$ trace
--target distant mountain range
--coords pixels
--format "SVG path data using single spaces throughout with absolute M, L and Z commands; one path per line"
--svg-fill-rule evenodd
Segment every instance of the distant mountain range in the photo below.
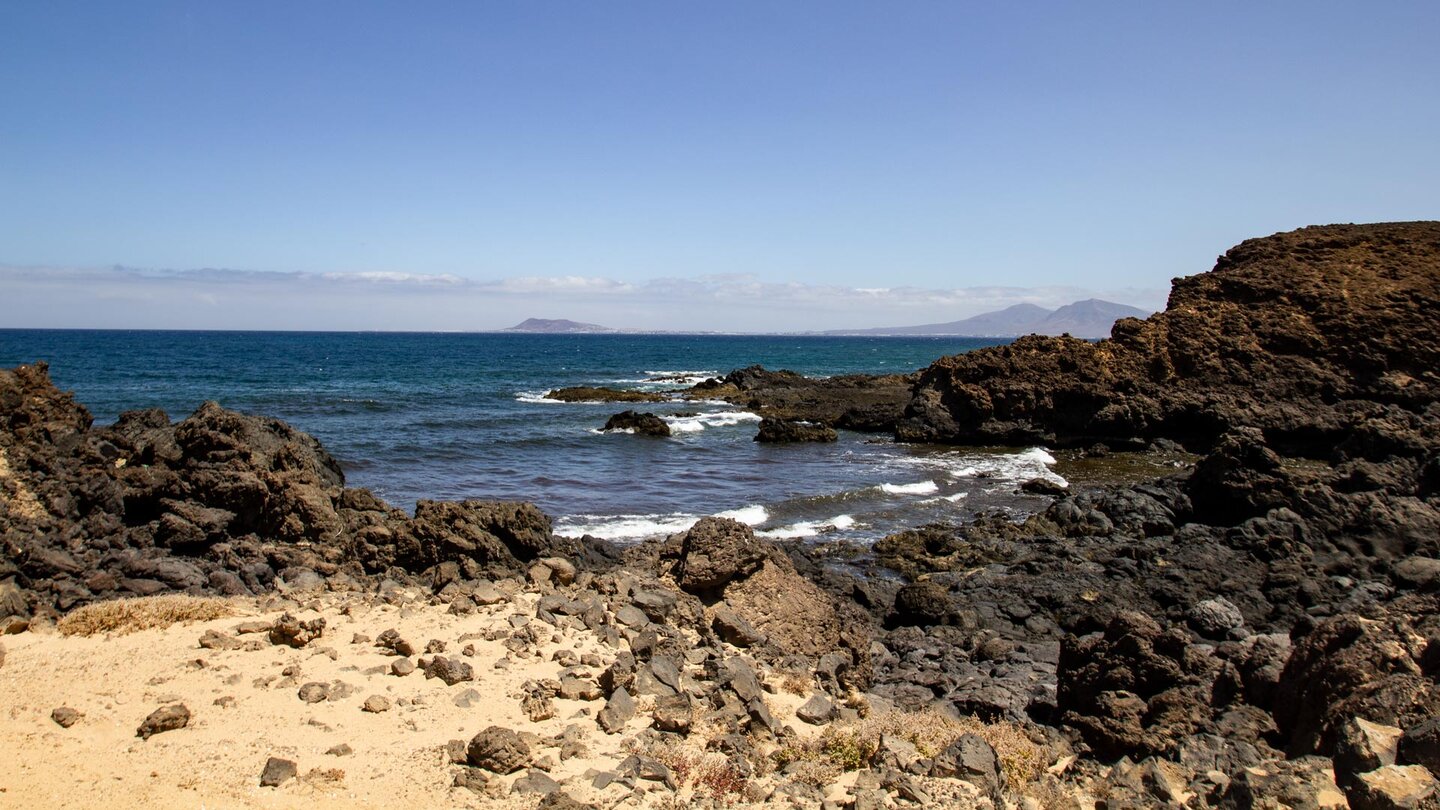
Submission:
M 1082 338 L 1107 338 L 1115 321 L 1125 317 L 1148 317 L 1150 312 L 1131 306 L 1095 299 L 1076 302 L 1051 310 L 1032 304 L 1019 304 L 999 310 L 952 322 L 901 327 L 828 331 L 823 334 L 840 335 L 947 335 L 977 337 L 1014 337 L 1027 334 L 1059 335 L 1066 334 Z
M 544 319 L 530 318 L 517 325 L 502 331 L 511 332 L 561 334 L 590 333 L 605 333 L 618 331 L 611 328 L 599 325 L 563 319 Z

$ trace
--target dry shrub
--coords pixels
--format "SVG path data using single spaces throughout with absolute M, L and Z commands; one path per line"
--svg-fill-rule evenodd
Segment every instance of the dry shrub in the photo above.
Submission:
M 302 776 L 302 780 L 316 787 L 323 788 L 340 786 L 345 780 L 345 770 L 333 768 L 313 768 Z
M 93 603 L 76 609 L 59 620 L 58 629 L 63 635 L 90 636 L 102 633 L 126 634 L 152 628 L 164 628 L 180 622 L 207 621 L 237 614 L 235 608 L 229 600 L 213 597 L 198 597 L 181 594 L 170 594 Z
M 1003 722 L 987 723 L 973 717 L 956 718 L 931 708 L 917 712 L 886 711 L 870 713 L 856 721 L 830 724 L 816 739 L 778 750 L 774 757 L 781 768 L 795 762 L 819 762 L 845 771 L 868 767 L 884 735 L 900 738 L 912 744 L 923 757 L 934 757 L 965 734 L 975 734 L 986 740 L 995 750 L 1004 778 L 1017 789 L 1032 782 L 1040 776 L 1046 766 L 1044 749 L 1032 741 L 1019 726 Z M 804 770 L 821 774 L 823 769 L 808 767 Z
M 650 746 L 643 752 L 670 768 L 682 792 L 688 788 L 693 794 L 729 804 L 746 801 L 749 779 L 737 770 L 724 755 L 717 752 L 701 750 L 697 745 L 694 733 L 686 743 L 668 742 Z

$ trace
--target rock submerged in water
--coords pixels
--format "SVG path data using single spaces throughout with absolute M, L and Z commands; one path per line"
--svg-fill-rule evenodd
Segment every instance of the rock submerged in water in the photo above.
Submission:
M 668 437 L 672 435 L 671 427 L 664 420 L 652 413 L 641 413 L 631 410 L 627 410 L 610 417 L 602 429 L 606 432 L 619 431 L 626 431 L 641 435 L 661 437 Z
M 758 432 L 753 441 L 765 443 L 834 442 L 839 438 L 834 428 L 821 424 L 810 422 L 766 418 L 761 421 Z
M 761 412 L 777 420 L 811 422 L 825 426 L 872 433 L 892 432 L 909 399 L 915 375 L 841 375 L 825 378 L 808 378 L 789 370 L 772 371 L 756 365 L 733 371 L 722 379 L 703 382 L 684 393 L 685 397 L 695 399 L 720 399 L 742 407 Z
M 597 387 L 586 387 L 578 386 L 552 390 L 546 393 L 545 398 L 568 402 L 626 402 L 651 403 L 668 401 L 668 397 L 655 393 Z

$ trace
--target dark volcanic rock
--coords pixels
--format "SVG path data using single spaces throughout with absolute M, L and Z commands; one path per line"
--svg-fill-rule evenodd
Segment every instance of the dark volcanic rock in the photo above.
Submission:
M 792 559 L 773 545 L 757 540 L 751 527 L 727 518 L 706 517 L 688 531 L 669 537 L 659 549 L 658 567 L 686 591 L 710 599 L 718 598 L 728 612 L 722 622 L 730 623 L 731 638 L 764 639 L 769 646 L 784 653 L 820 657 L 830 654 L 837 656 L 836 674 L 844 684 L 867 684 L 869 677 L 869 622 L 854 605 L 836 599 L 798 572 Z M 744 621 L 744 629 L 734 619 Z
M 1297 489 L 1282 471 L 1280 458 L 1265 445 L 1263 434 L 1256 428 L 1242 428 L 1224 436 L 1215 450 L 1200 461 L 1189 479 L 1186 491 L 1190 498 L 1194 516 L 1201 522 L 1214 525 L 1234 525 L 1248 518 L 1265 515 L 1269 510 L 1292 503 Z
M 664 420 L 652 413 L 641 413 L 631 410 L 627 410 L 610 417 L 603 428 L 605 432 L 616 431 L 629 431 L 639 435 L 662 437 L 670 437 L 672 432 L 669 426 Z
M 423 668 L 426 678 L 438 678 L 448 685 L 452 686 L 461 682 L 474 680 L 473 668 L 469 664 L 437 655 L 427 661 L 422 658 Z
M 109 428 L 91 429 L 90 413 L 52 385 L 45 364 L 0 371 L 0 556 L 0 620 L 6 628 L 29 622 L 35 610 L 47 615 L 98 599 L 176 591 L 250 594 L 280 587 L 293 594 L 319 587 L 344 567 L 348 575 L 421 573 L 448 563 L 453 576 L 514 575 L 537 557 L 589 558 L 595 547 L 553 537 L 548 518 L 530 504 L 483 501 L 456 503 L 420 502 L 412 519 L 364 490 L 346 489 L 339 464 L 311 437 L 277 420 L 239 414 L 208 402 L 176 425 L 160 411 L 128 412 Z
M 1405 729 L 1398 745 L 1398 759 L 1401 764 L 1414 764 L 1423 765 L 1435 773 L 1440 773 L 1440 717 L 1431 717 Z
M 949 590 L 938 582 L 926 581 L 903 586 L 896 595 L 894 608 L 888 623 L 893 626 L 904 625 L 930 626 L 950 623 L 952 619 L 952 607 Z
M 525 563 L 558 550 L 548 517 L 532 504 L 524 503 L 467 500 L 462 502 L 421 501 L 417 503 L 415 516 L 408 526 L 400 527 L 390 562 L 414 570 L 422 570 L 449 560 L 468 558 L 496 572 L 516 572 Z
M 824 425 L 809 422 L 774 419 L 762 419 L 762 421 L 754 441 L 768 443 L 819 442 L 836 442 L 838 437 L 835 429 Z
M 606 705 L 597 713 L 597 722 L 609 734 L 616 733 L 623 729 L 626 723 L 635 716 L 636 710 L 635 701 L 626 688 L 617 688 L 610 695 Z
M 1300 754 L 1333 750 L 1340 723 L 1353 716 L 1405 729 L 1440 714 L 1440 685 L 1422 667 L 1423 647 L 1416 642 L 1424 637 L 1409 614 L 1393 610 L 1377 621 L 1350 614 L 1325 621 L 1297 642 L 1277 685 L 1286 698 L 1276 704 L 1276 719 L 1290 740 L 1290 752 Z M 1416 604 L 1425 624 L 1435 625 L 1437 607 L 1432 597 Z
M 1089 744 L 1103 757 L 1114 758 L 1127 754 L 1138 759 L 1153 754 L 1173 754 L 1181 740 L 1209 728 L 1211 718 L 1210 695 L 1219 662 L 1190 646 L 1188 635 L 1175 629 L 1164 630 L 1154 619 L 1134 612 L 1117 614 L 1103 633 L 1066 641 L 1062 647 L 1059 669 L 1058 705 L 1064 722 L 1080 730 Z

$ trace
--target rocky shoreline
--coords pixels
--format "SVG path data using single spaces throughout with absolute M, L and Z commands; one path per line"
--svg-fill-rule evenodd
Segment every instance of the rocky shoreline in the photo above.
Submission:
M 102 429 L 36 365 L 0 373 L 0 629 L 29 639 L 93 604 L 173 593 L 227 597 L 265 614 L 263 643 L 220 621 L 188 641 L 227 659 L 344 646 L 314 622 L 387 607 L 442 615 L 497 646 L 454 656 L 462 632 L 426 651 L 392 637 L 383 651 L 456 693 L 500 670 L 544 661 L 549 669 L 486 699 L 506 704 L 510 724 L 468 728 L 459 745 L 435 747 L 434 790 L 456 802 L 518 801 L 517 806 L 693 806 L 1298 807 L 1438 807 L 1440 796 L 1440 340 L 1440 222 L 1314 227 L 1245 242 L 1225 254 L 1210 273 L 1177 280 L 1165 313 L 1120 322 L 1105 342 L 1035 337 L 938 361 L 916 375 L 815 381 L 752 367 L 697 387 L 692 395 L 730 400 L 769 418 L 771 435 L 794 436 L 797 421 L 822 441 L 837 427 L 947 443 L 1034 443 L 1106 451 L 1183 448 L 1200 455 L 1192 467 L 1148 482 L 1072 487 L 1023 523 L 988 515 L 962 526 L 920 526 L 865 547 L 767 543 L 737 522 L 708 518 L 685 533 L 628 548 L 554 535 L 547 517 L 526 503 L 421 501 L 412 517 L 345 483 L 338 464 L 311 438 L 279 422 L 206 405 L 178 424 L 157 411 L 135 412 Z M 44 671 L 17 641 L 0 674 Z M 381 704 L 352 691 L 334 700 L 373 714 Z M 522 724 L 552 722 L 560 707 L 575 731 Z

